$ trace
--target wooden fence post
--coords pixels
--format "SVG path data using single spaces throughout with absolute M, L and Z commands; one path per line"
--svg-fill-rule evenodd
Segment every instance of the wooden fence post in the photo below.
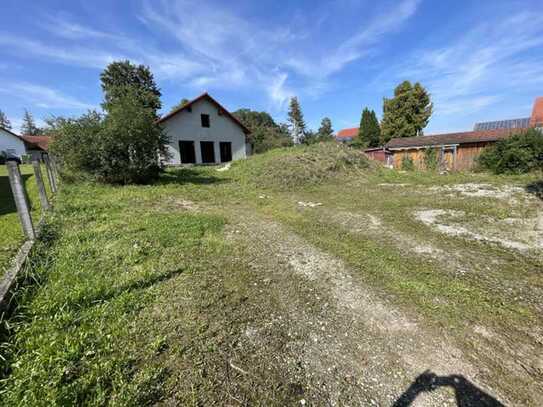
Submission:
M 35 240 L 35 234 L 26 193 L 21 176 L 21 174 L 17 163 L 13 161 L 8 161 L 6 164 L 8 171 L 11 188 L 22 227 L 24 233 L 29 240 Z
M 40 161 L 38 160 L 33 160 L 32 163 L 33 168 L 39 195 L 42 211 L 44 212 L 50 209 L 50 205 L 48 200 L 46 191 L 45 186 L 42 175 Z
M 51 166 L 51 164 L 48 156 L 46 154 L 43 158 L 46 168 L 46 170 L 49 182 L 51 189 L 52 192 L 56 194 L 57 190 L 55 175 Z

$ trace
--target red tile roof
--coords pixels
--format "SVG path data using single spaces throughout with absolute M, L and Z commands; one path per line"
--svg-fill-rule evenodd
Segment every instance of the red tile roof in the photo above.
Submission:
M 543 97 L 538 97 L 535 101 L 533 107 L 533 109 L 530 122 L 530 126 L 533 127 L 539 126 L 543 126 Z
M 170 112 L 161 118 L 156 122 L 161 123 L 169 119 L 174 116 L 178 113 L 186 109 L 195 103 L 201 100 L 206 99 L 217 106 L 224 113 L 233 121 L 242 128 L 245 134 L 250 134 L 250 130 L 245 126 L 233 115 L 226 109 L 217 101 L 213 98 L 206 92 L 180 107 Z
M 37 136 L 25 135 L 21 135 L 20 138 L 32 147 L 34 147 L 40 149 L 47 152 L 50 139 L 50 137 L 48 136 Z
M 475 131 L 452 133 L 401 138 L 395 138 L 391 140 L 386 144 L 385 148 L 398 148 L 421 147 L 439 145 L 449 145 L 470 143 L 483 142 L 488 142 L 497 141 L 508 137 L 513 134 L 526 130 L 527 129 L 496 129 L 498 130 Z
M 358 132 L 358 128 L 356 127 L 354 128 L 349 128 L 343 129 L 337 132 L 336 137 L 337 138 L 353 138 L 357 136 Z

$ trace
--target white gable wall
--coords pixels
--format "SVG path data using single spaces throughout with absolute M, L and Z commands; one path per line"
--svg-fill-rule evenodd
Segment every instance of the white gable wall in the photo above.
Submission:
M 25 145 L 23 141 L 19 138 L 0 128 L 0 151 L 6 152 L 9 156 L 15 156 L 21 158 L 26 152 Z
M 170 160 L 165 164 L 180 164 L 179 140 L 194 141 L 196 160 L 197 163 L 202 163 L 202 158 L 200 148 L 200 141 L 214 141 L 215 161 L 219 164 L 220 158 L 219 142 L 231 142 L 233 160 L 241 159 L 247 157 L 246 146 L 246 138 L 242 128 L 233 121 L 225 114 L 219 115 L 217 106 L 205 99 L 203 99 L 191 105 L 192 111 L 183 110 L 161 124 L 162 125 L 169 139 L 168 149 L 171 155 Z M 210 117 L 210 128 L 201 127 L 201 114 L 208 114 Z

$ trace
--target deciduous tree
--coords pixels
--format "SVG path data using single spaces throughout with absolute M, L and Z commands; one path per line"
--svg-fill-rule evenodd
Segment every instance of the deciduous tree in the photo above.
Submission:
M 265 112 L 259 112 L 248 109 L 240 109 L 232 113 L 239 120 L 251 131 L 250 138 L 253 148 L 253 153 L 261 153 L 273 148 L 283 147 L 292 145 L 292 140 L 289 135 L 288 129 L 281 125 L 277 124 L 269 114 Z
M 128 94 L 133 98 L 137 98 L 140 102 L 141 106 L 152 109 L 157 117 L 158 111 L 161 107 L 161 93 L 154 80 L 153 75 L 148 67 L 143 65 L 136 65 L 127 60 L 125 61 L 117 61 L 110 64 L 100 75 L 102 89 L 104 93 L 104 101 L 101 105 L 107 113 L 118 99 Z
M 390 99 L 384 98 L 383 114 L 383 118 L 381 126 L 382 142 L 386 144 L 391 138 L 402 137 L 409 137 L 422 135 L 422 131 L 427 125 L 432 113 L 433 106 L 430 100 L 430 96 L 424 87 L 417 82 L 414 86 L 408 81 L 404 81 L 394 89 L 394 97 Z
M 182 107 L 190 102 L 190 100 L 186 98 L 182 98 L 180 102 L 172 107 L 171 110 L 172 111 L 176 110 Z
M 334 133 L 332 126 L 331 118 L 325 117 L 321 120 L 321 124 L 318 130 L 317 135 L 317 141 L 330 141 L 334 139 L 333 133 Z

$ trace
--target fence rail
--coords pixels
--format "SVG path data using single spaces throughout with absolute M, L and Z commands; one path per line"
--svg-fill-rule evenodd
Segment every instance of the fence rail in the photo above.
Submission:
M 0 309 L 6 305 L 7 299 L 20 271 L 23 267 L 26 260 L 36 239 L 39 235 L 39 229 L 34 225 L 39 225 L 44 216 L 51 208 L 51 204 L 47 195 L 46 188 L 41 168 L 42 164 L 39 160 L 33 160 L 32 165 L 34 173 L 34 177 L 37 187 L 41 208 L 40 219 L 36 223 L 32 218 L 32 214 L 26 188 L 22 178 L 18 162 L 8 160 L 5 164 L 7 168 L 11 190 L 21 225 L 25 238 L 25 242 L 20 248 L 11 265 L 1 278 L 0 283 Z M 53 162 L 47 155 L 43 161 L 45 168 L 50 189 L 54 195 L 57 191 L 57 172 Z

